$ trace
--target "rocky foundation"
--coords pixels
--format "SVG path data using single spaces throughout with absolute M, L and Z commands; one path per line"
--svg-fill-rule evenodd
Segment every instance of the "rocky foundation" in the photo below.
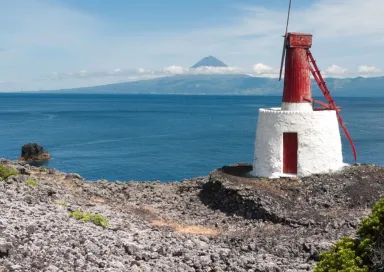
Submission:
M 173 183 L 147 182 L 108 182 L 104 180 L 88 183 L 77 174 L 66 174 L 54 169 L 33 167 L 20 162 L 16 163 L 2 159 L 1 164 L 16 169 L 19 174 L 0 181 L 0 271 L 221 271 L 311 271 L 320 253 L 344 235 L 353 235 L 361 219 L 368 214 L 373 203 L 384 195 L 384 168 L 372 165 L 351 166 L 336 174 L 313 176 L 299 180 L 285 179 L 274 180 L 247 178 L 244 174 L 252 169 L 252 165 L 242 164 L 216 169 L 208 176 Z M 103 227 L 71 217 L 69 211 L 77 210 L 104 215 L 109 221 L 109 226 Z M 31 177 L 36 183 L 30 183 Z

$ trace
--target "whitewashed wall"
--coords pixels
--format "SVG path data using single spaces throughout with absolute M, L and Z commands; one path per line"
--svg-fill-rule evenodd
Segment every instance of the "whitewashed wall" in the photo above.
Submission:
M 283 111 L 279 108 L 273 108 L 269 109 L 260 109 L 257 127 L 253 168 L 253 175 L 263 177 L 278 177 L 283 175 L 283 132 L 294 132 L 298 133 L 298 171 L 297 176 L 306 176 L 317 173 L 326 173 L 339 170 L 344 166 L 343 162 L 341 140 L 338 123 L 335 111 Z

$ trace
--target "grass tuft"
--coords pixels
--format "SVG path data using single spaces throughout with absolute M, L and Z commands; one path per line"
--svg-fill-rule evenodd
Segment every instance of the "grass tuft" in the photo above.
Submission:
M 69 212 L 71 217 L 72 217 L 78 220 L 84 220 L 82 221 L 87 222 L 91 221 L 96 225 L 103 227 L 105 227 L 109 226 L 109 223 L 106 217 L 100 214 L 85 213 L 78 210 L 76 210 L 72 212 Z
M 28 178 L 28 180 L 23 184 L 30 187 L 37 187 L 39 184 L 39 182 L 32 178 Z
M 0 177 L 4 179 L 5 181 L 8 177 L 13 176 L 17 176 L 19 174 L 18 171 L 12 168 L 4 166 L 5 165 L 0 165 Z

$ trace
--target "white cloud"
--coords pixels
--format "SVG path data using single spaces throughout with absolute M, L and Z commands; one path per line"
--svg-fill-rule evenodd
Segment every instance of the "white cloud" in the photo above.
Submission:
M 188 71 L 189 74 L 203 74 L 207 75 L 216 74 L 241 74 L 245 72 L 241 69 L 236 67 L 217 67 L 205 66 L 201 66 L 203 67 L 194 68 L 196 69 L 190 68 Z
M 253 64 L 252 72 L 247 75 L 249 75 L 255 77 L 278 78 L 279 77 L 280 69 L 276 69 L 270 66 L 266 65 L 262 63 L 258 63 L 254 65 Z M 284 76 L 284 69 L 283 67 L 282 76 L 283 78 Z
M 153 71 L 156 73 L 162 73 L 162 72 L 168 75 L 195 75 L 202 74 L 206 75 L 221 74 L 240 74 L 245 72 L 241 69 L 236 67 L 221 67 L 203 66 L 196 68 L 187 68 L 180 66 L 173 65 L 171 66 L 163 69 L 163 71 Z
M 326 69 L 326 72 L 330 74 L 338 75 L 345 74 L 348 70 L 347 68 L 343 68 L 339 66 L 332 64 L 334 65 L 332 65 Z
M 139 74 L 151 74 L 154 72 L 149 69 L 139 68 L 138 71 Z
M 128 82 L 128 79 L 136 79 L 134 80 L 149 79 L 148 75 L 152 78 L 169 76 L 176 75 L 197 75 L 201 74 L 205 75 L 222 74 L 245 74 L 244 70 L 234 67 L 213 67 L 205 66 L 196 68 L 196 69 L 173 65 L 173 66 L 168 67 L 161 70 L 153 70 L 142 68 L 136 70 L 130 69 L 125 70 L 121 69 L 114 69 L 111 71 L 91 71 L 83 70 L 76 72 L 71 72 L 61 73 L 53 72 L 47 75 L 37 78 L 37 80 L 64 80 L 69 78 L 86 79 L 94 78 L 119 77 L 126 77 Z
M 184 74 L 188 72 L 188 69 L 186 68 L 184 68 L 180 66 L 173 65 L 164 69 L 164 72 L 167 74 L 175 75 Z
M 358 67 L 358 68 L 359 73 L 367 74 L 372 73 L 377 73 L 381 72 L 381 69 L 378 68 L 374 66 L 373 66 L 362 65 Z
M 253 72 L 257 75 L 271 74 L 271 73 L 275 71 L 275 69 L 269 66 L 265 65 L 261 63 L 258 63 L 253 66 Z

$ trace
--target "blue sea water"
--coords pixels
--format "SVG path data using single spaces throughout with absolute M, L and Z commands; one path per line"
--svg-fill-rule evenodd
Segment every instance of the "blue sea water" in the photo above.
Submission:
M 215 168 L 238 162 L 252 162 L 253 158 L 255 134 L 259 107 L 281 106 L 281 97 L 245 96 L 202 96 L 136 95 L 46 94 L 0 94 L 1 103 L 0 112 L 0 157 L 15 159 L 20 155 L 21 145 L 30 142 L 37 142 L 51 153 L 52 158 L 47 165 L 65 172 L 75 172 L 90 180 L 104 179 L 126 181 L 131 180 L 152 181 L 156 180 L 170 181 L 206 175 Z M 337 104 L 343 107 L 341 114 L 355 142 L 358 152 L 358 162 L 363 163 L 371 163 L 384 164 L 384 98 L 335 98 Z M 343 134 L 344 156 L 346 162 L 353 162 L 351 150 Z

